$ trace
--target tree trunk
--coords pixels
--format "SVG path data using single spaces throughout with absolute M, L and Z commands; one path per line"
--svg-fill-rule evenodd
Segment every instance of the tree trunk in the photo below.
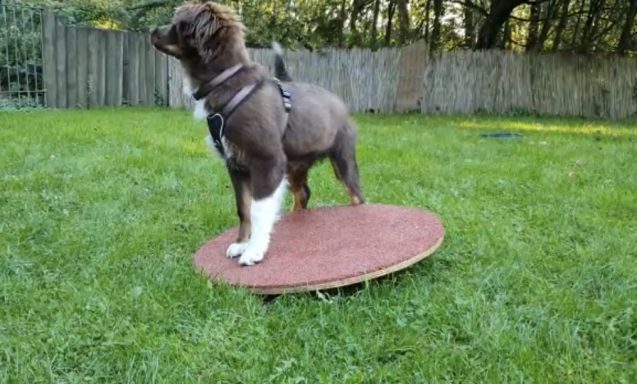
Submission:
M 350 45 L 355 46 L 359 44 L 359 34 L 357 30 L 357 22 L 362 9 L 362 4 L 363 0 L 354 0 L 352 7 L 350 18 L 350 22 L 351 40 Z
M 439 50 L 440 44 L 441 25 L 441 21 L 443 10 L 443 0 L 433 0 L 434 6 L 434 16 L 433 27 L 431 35 L 430 48 L 430 52 L 434 53 Z
M 430 21 L 430 15 L 431 1 L 433 0 L 428 0 L 426 1 L 425 14 L 425 21 L 424 34 L 424 38 L 426 43 L 429 43 L 429 39 Z
M 541 4 L 537 3 L 531 4 L 530 17 L 526 47 L 526 51 L 531 51 L 536 49 L 537 42 L 538 38 L 539 22 L 541 11 Z
M 372 41 L 371 44 L 373 50 L 376 50 L 378 46 L 378 25 L 377 27 L 380 8 L 380 4 L 381 0 L 376 0 L 374 5 L 374 9 L 372 25 L 371 36 Z
M 586 0 L 580 0 L 580 5 L 579 10 L 577 16 L 577 20 L 573 34 L 571 40 L 571 48 L 572 48 L 576 47 L 577 43 L 578 34 L 580 29 L 583 12 L 586 2 Z
M 408 0 L 397 0 L 398 16 L 399 28 L 398 45 L 404 45 L 408 41 L 410 26 L 409 19 L 408 6 Z
M 387 22 L 385 34 L 385 46 L 389 46 L 391 43 L 391 38 L 393 26 L 393 19 L 395 8 L 395 1 L 390 1 L 388 6 L 387 15 Z
M 599 0 L 596 5 L 592 27 L 590 29 L 590 33 L 588 39 L 589 43 L 588 46 L 592 49 L 597 48 L 597 40 L 599 35 L 598 32 L 603 25 L 603 17 L 604 17 L 603 13 L 605 6 L 605 0 Z
M 465 37 L 464 38 L 464 43 L 467 48 L 473 48 L 475 41 L 475 28 L 473 16 L 473 12 L 470 7 L 464 6 L 464 16 L 463 20 Z
M 628 11 L 626 14 L 626 20 L 623 26 L 618 45 L 617 52 L 624 56 L 631 47 L 632 29 L 635 24 L 635 19 L 637 15 L 637 0 L 629 0 L 629 6 Z
M 346 6 L 347 0 L 341 0 L 341 3 L 339 13 L 339 20 L 338 43 L 338 47 L 343 47 L 345 42 L 345 22 L 347 17 L 346 10 Z
M 509 20 L 507 19 L 504 23 L 503 25 L 501 37 L 496 47 L 500 49 L 506 49 L 510 48 L 510 44 L 512 35 L 512 33 Z
M 479 31 L 476 47 L 478 49 L 491 49 L 496 45 L 498 35 L 504 23 L 509 17 L 514 8 L 521 4 L 525 3 L 528 0 L 494 0 L 491 6 L 487 17 Z
M 599 23 L 596 23 L 598 17 L 600 12 L 599 11 L 603 5 L 604 0 L 592 0 L 590 6 L 582 34 L 582 38 L 580 42 L 579 49 L 580 53 L 587 53 L 591 51 L 593 40 L 592 42 L 592 38 L 595 34 Z
M 545 10 L 538 37 L 535 44 L 534 51 L 540 51 L 544 50 L 544 49 L 549 32 L 551 28 L 552 21 L 556 18 L 559 8 L 557 2 L 550 1 L 543 6 Z
M 570 0 L 563 0 L 562 5 L 560 17 L 558 24 L 555 31 L 555 36 L 553 44 L 552 50 L 555 51 L 559 50 L 564 29 L 568 20 L 568 13 L 570 2 Z

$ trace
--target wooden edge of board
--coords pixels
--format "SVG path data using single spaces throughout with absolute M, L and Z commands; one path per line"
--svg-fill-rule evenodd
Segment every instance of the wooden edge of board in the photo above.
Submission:
M 243 288 L 255 293 L 263 295 L 277 295 L 295 293 L 318 291 L 338 288 L 356 284 L 371 280 L 394 273 L 407 268 L 426 258 L 439 249 L 443 242 L 445 237 L 445 232 L 443 226 L 443 232 L 441 237 L 429 248 L 423 252 L 401 262 L 376 271 L 333 281 L 312 284 L 293 286 L 275 286 L 262 288 L 258 287 L 242 285 L 234 285 L 227 282 L 220 281 L 216 282 L 227 286 Z M 213 277 L 207 273 L 202 267 L 199 267 L 199 272 L 207 278 Z
M 373 272 L 334 281 L 304 285 L 294 286 L 284 286 L 263 288 L 246 286 L 240 286 L 256 293 L 266 295 L 278 295 L 283 294 L 317 291 L 339 288 L 371 280 L 394 273 L 407 268 L 416 263 L 426 258 L 432 254 L 442 245 L 444 238 L 444 231 L 443 234 L 434 245 L 422 253 L 405 260 L 401 262 Z

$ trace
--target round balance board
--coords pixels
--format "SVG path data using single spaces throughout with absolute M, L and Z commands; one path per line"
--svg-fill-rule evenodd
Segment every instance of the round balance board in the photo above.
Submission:
M 252 291 L 263 294 L 277 294 L 338 288 L 376 278 L 404 269 L 432 254 L 443 242 L 444 228 L 441 222 L 433 213 L 418 209 L 398 206 L 365 204 L 357 206 L 343 206 L 327 208 L 318 208 L 286 214 L 275 225 L 272 233 L 270 247 L 263 261 L 253 266 L 240 266 L 237 259 L 230 259 L 225 256 L 226 248 L 236 239 L 238 228 L 230 229 L 201 247 L 193 258 L 195 266 L 214 281 L 247 288 Z

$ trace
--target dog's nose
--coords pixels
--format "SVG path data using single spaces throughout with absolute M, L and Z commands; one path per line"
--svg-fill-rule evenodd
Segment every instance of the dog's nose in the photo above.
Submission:
M 161 42 L 161 40 L 167 36 L 170 30 L 170 26 L 161 26 L 154 28 L 151 33 L 151 42 L 155 45 Z
M 156 28 L 152 30 L 151 35 L 151 41 L 154 45 L 156 43 L 159 38 L 159 28 Z

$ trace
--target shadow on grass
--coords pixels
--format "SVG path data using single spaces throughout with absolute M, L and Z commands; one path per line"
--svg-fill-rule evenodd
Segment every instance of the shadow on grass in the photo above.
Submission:
M 372 289 L 394 289 L 398 290 L 407 289 L 407 286 L 413 283 L 412 275 L 421 278 L 425 278 L 429 284 L 437 283 L 442 272 L 453 267 L 454 261 L 443 258 L 432 259 L 433 255 L 416 264 L 401 270 L 372 279 L 342 287 L 304 292 L 290 293 L 271 295 L 254 294 L 260 298 L 264 304 L 276 303 L 278 299 L 291 296 L 330 303 L 335 298 L 344 299 L 351 298 Z
M 532 121 L 525 121 L 502 118 L 483 120 L 466 120 L 458 121 L 458 128 L 483 131 L 512 131 L 526 133 L 551 133 L 577 135 L 596 137 L 629 138 L 637 138 L 637 122 L 618 122 L 598 121 L 576 120 L 561 121 L 561 120 L 549 118 L 539 118 Z

